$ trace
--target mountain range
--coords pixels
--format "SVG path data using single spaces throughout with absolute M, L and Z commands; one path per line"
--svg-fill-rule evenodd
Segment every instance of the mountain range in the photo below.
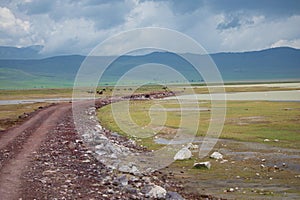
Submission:
M 57 56 L 45 58 L 39 54 L 43 46 L 32 46 L 27 48 L 5 47 L 0 47 L 0 89 L 40 88 L 45 87 L 72 87 L 77 72 L 86 57 L 81 55 L 73 55 Z M 210 56 L 215 63 L 221 74 L 224 82 L 256 82 L 261 81 L 268 82 L 300 80 L 300 50 L 287 47 L 279 47 L 259 51 L 232 53 L 220 53 L 210 54 Z M 186 60 L 176 54 L 169 52 L 154 52 L 144 55 L 128 55 L 122 56 L 115 60 L 108 68 L 99 84 L 114 84 L 123 74 L 139 65 L 148 64 L 151 68 L 151 64 L 155 63 L 169 66 L 175 69 L 192 82 L 203 82 L 204 80 Z M 96 61 L 95 70 L 110 57 L 95 57 Z M 184 54 L 183 56 L 201 61 L 205 56 L 192 54 Z

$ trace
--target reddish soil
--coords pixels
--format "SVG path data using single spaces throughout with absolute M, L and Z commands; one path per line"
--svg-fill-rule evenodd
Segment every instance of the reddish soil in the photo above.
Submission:
M 36 113 L 27 121 L 19 126 L 13 128 L 6 131 L 1 134 L 0 141 L 0 152 L 1 150 L 0 161 L 1 170 L 0 177 L 0 195 L 1 199 L 16 199 L 20 194 L 20 189 L 22 185 L 21 176 L 25 168 L 29 165 L 32 158 L 33 153 L 39 150 L 40 145 L 44 142 L 46 136 L 50 131 L 54 130 L 57 125 L 58 121 L 63 117 L 65 112 L 71 110 L 71 104 L 61 104 L 46 108 L 46 109 Z
M 126 187 L 120 185 L 116 180 L 124 174 L 107 169 L 104 165 L 95 159 L 89 150 L 80 139 L 75 130 L 72 114 L 72 105 L 69 103 L 62 103 L 53 105 L 37 111 L 31 115 L 25 122 L 8 130 L 0 132 L 0 200 L 12 199 L 145 199 L 141 192 L 148 180 L 153 183 L 160 185 L 170 191 L 178 192 L 187 199 L 215 199 L 210 196 L 198 196 L 184 193 L 181 182 L 172 180 L 171 175 L 156 172 L 146 177 L 135 177 L 128 174 L 126 175 L 129 181 Z M 135 184 L 142 190 L 132 188 Z

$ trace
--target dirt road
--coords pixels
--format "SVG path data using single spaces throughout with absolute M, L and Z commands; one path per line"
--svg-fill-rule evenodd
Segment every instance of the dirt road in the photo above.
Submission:
M 181 196 L 175 191 L 179 191 L 182 196 L 188 199 L 214 198 L 207 195 L 202 196 L 189 194 L 182 191 L 183 187 L 180 181 L 178 182 L 172 180 L 172 173 L 164 174 L 160 171 L 138 177 L 131 174 L 126 174 L 109 169 L 95 158 L 92 151 L 86 146 L 78 134 L 75 129 L 72 113 L 72 104 L 68 103 L 59 103 L 37 111 L 30 116 L 28 120 L 21 124 L 5 131 L 0 132 L 0 200 L 29 199 L 144 199 L 147 195 L 147 190 L 155 185 L 161 186 L 167 190 L 167 199 L 173 199 Z M 106 103 L 100 101 L 98 105 L 102 106 Z M 123 137 L 122 140 L 127 139 Z
M 36 152 L 45 139 L 47 134 L 51 134 L 51 131 L 56 127 L 58 122 L 65 116 L 65 113 L 71 113 L 71 104 L 61 104 L 59 105 L 55 105 L 38 112 L 32 117 L 27 121 L 21 125 L 10 129 L 2 133 L 0 139 L 0 149 L 1 153 L 0 160 L 1 171 L 0 176 L 0 195 L 1 199 L 15 199 L 20 196 L 21 180 L 21 176 L 24 171 L 29 164 L 33 157 L 34 152 Z

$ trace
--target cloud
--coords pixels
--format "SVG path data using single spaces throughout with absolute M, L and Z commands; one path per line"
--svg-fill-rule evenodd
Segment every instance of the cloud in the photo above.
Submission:
M 11 11 L 11 10 L 5 7 L 0 7 L 0 41 L 4 41 L 8 40 L 10 42 L 15 45 L 21 45 L 25 43 L 29 39 L 25 36 L 29 33 L 30 29 L 30 25 L 29 21 L 23 20 L 16 17 Z
M 22 11 L 26 12 L 26 14 L 31 15 L 44 14 L 49 12 L 53 9 L 55 5 L 55 1 L 49 0 L 44 0 L 42 1 L 26 1 L 22 4 L 18 4 L 18 8 Z
M 286 46 L 295 48 L 300 49 L 300 37 L 299 39 L 289 40 L 280 40 L 276 42 L 271 45 L 272 48 L 277 47 L 279 47 Z
M 158 0 L 154 1 L 146 0 L 88 0 L 84 1 L 68 0 L 64 1 L 54 0 L 2 0 L 0 4 L 0 45 L 23 46 L 39 44 L 44 46 L 42 53 L 46 55 L 65 54 L 86 54 L 98 44 L 107 38 L 122 31 L 149 26 L 169 28 L 185 33 L 197 41 L 210 52 L 231 51 L 243 51 L 254 50 L 271 47 L 275 45 L 285 45 L 297 47 L 300 36 L 300 1 L 288 0 L 284 1 L 276 0 L 272 1 L 262 0 L 245 1 L 235 0 L 227 1 L 205 0 L 184 1 L 176 0 Z
M 245 23 L 241 25 L 238 29 L 228 29 L 220 31 L 220 37 L 222 41 L 219 48 L 225 51 L 234 51 L 257 50 L 271 47 L 276 41 L 284 39 L 285 40 L 292 40 L 300 38 L 299 31 L 299 24 L 300 16 L 292 16 L 287 18 L 270 21 L 263 16 L 251 16 L 250 20 L 254 23 Z
M 299 15 L 300 13 L 300 1 L 296 0 L 255 0 L 248 1 L 234 0 L 226 1 L 212 0 L 208 0 L 206 1 L 205 1 L 207 6 L 210 7 L 213 12 L 232 13 L 241 11 L 251 13 L 257 15 L 263 15 L 267 18 L 276 18 L 287 17 L 293 15 Z
M 168 28 L 175 28 L 175 20 L 176 18 L 174 14 L 170 8 L 170 6 L 168 2 L 159 2 L 149 1 L 145 1 L 140 3 L 136 3 L 132 9 L 128 14 L 126 17 L 126 21 L 124 25 L 124 28 L 135 28 L 139 27 L 156 26 Z

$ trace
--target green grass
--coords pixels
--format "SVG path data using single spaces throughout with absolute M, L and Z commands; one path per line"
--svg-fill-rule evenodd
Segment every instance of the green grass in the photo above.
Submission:
M 260 101 L 256 102 L 246 101 L 229 101 L 227 104 L 227 112 L 225 124 L 220 138 L 234 139 L 234 140 L 254 142 L 261 142 L 265 139 L 271 140 L 268 144 L 277 146 L 295 148 L 300 148 L 300 103 L 296 102 L 266 102 Z M 116 111 L 115 116 L 126 126 L 121 129 L 116 123 L 111 112 L 112 105 L 105 106 L 99 110 L 98 115 L 99 119 L 104 126 L 112 130 L 125 134 L 135 135 L 139 131 L 143 134 L 149 133 L 148 136 L 153 137 L 154 135 L 152 129 L 157 127 L 166 126 L 158 134 L 167 137 L 172 137 L 168 129 L 179 128 L 181 116 L 180 112 L 176 111 L 168 111 L 165 124 L 159 118 L 163 112 L 158 111 L 150 113 L 148 111 L 150 107 L 159 103 L 165 108 L 177 108 L 180 106 L 171 100 L 160 102 L 154 101 L 131 101 L 129 106 L 130 110 L 130 116 L 124 109 L 127 102 L 118 102 L 113 105 Z M 205 111 L 200 113 L 200 122 L 197 133 L 198 136 L 204 136 L 207 131 L 210 119 L 210 112 Z M 191 128 L 195 122 L 197 112 L 187 114 L 187 121 L 181 128 L 188 134 L 192 132 Z M 143 139 L 147 146 L 151 146 L 151 139 Z M 200 107 L 210 107 L 209 102 L 199 104 Z M 151 117 L 159 120 L 154 120 L 150 125 Z M 274 142 L 276 138 L 281 142 Z M 152 144 L 153 148 L 157 148 L 155 144 Z M 132 118 L 133 122 L 131 122 L 129 116 Z M 184 105 L 187 107 L 190 105 Z
M 49 98 L 53 98 L 66 97 L 64 98 L 72 97 L 72 91 L 74 90 L 70 89 L 63 88 L 61 89 L 40 89 L 20 90 L 0 90 L 0 100 L 20 99 L 30 99 Z

